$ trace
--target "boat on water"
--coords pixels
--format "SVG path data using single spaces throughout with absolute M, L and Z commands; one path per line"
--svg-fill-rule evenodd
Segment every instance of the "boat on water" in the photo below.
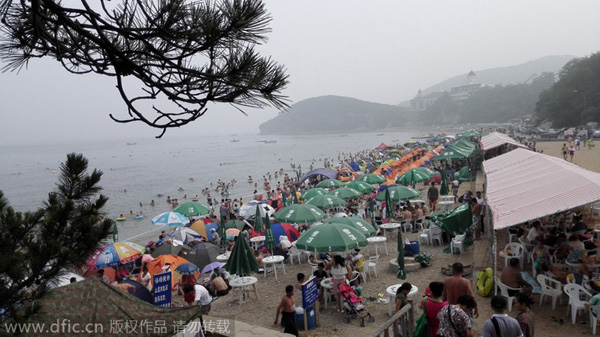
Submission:
M 137 145 L 137 142 L 127 142 L 126 145 Z
M 268 144 L 269 143 L 277 143 L 277 141 L 275 140 L 267 140 L 264 142 Z
M 241 141 L 238 139 L 234 139 L 230 141 L 233 143 L 236 143 Z
M 340 135 L 340 137 L 348 137 L 348 135 L 347 134 L 344 134 Z
M 377 134 L 377 136 L 383 136 L 384 134 L 385 133 L 381 133 Z

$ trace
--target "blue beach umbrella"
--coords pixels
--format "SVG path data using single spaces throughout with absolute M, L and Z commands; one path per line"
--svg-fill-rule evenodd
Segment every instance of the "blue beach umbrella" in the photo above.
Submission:
M 179 265 L 178 265 L 175 271 L 183 275 L 192 275 L 197 273 L 201 270 L 195 264 L 191 263 L 184 263 Z
M 181 214 L 176 212 L 167 212 L 160 214 L 153 218 L 151 222 L 155 225 L 166 226 L 166 225 L 171 226 L 175 226 L 186 225 L 190 222 L 188 218 Z

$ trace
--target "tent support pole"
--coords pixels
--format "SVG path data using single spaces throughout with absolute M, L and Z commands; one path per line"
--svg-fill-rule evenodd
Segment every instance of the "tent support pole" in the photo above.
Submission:
M 496 255 L 497 247 L 497 231 L 493 231 L 493 243 L 491 253 L 493 261 L 494 271 L 494 283 L 496 282 L 497 278 L 497 267 L 498 269 L 497 262 L 497 253 Z M 494 289 L 494 294 L 496 297 L 497 293 L 497 286 L 495 286 Z

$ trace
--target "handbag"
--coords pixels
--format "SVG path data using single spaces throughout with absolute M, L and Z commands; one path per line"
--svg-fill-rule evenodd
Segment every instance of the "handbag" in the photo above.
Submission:
M 426 305 L 427 299 L 425 299 L 423 303 L 423 314 L 416 320 L 415 329 L 413 333 L 413 337 L 428 337 L 429 335 L 429 326 L 427 317 L 426 312 Z

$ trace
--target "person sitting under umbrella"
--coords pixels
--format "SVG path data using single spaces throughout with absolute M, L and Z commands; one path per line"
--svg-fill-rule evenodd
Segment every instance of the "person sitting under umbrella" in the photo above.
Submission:
M 210 284 L 213 291 L 213 296 L 218 297 L 226 295 L 229 293 L 230 287 L 223 278 L 219 275 L 215 275 L 211 277 L 211 281 Z M 215 268 L 215 272 L 217 269 L 219 268 Z

